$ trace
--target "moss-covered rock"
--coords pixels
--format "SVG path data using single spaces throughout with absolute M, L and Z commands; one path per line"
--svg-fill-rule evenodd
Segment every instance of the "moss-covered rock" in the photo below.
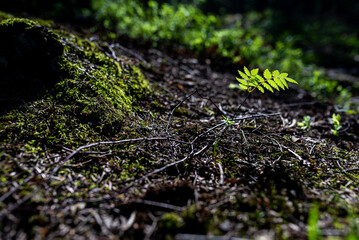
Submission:
M 52 27 L 50 22 L 6 17 L 0 24 L 0 177 L 0 193 L 2 197 L 14 187 L 13 183 L 25 183 L 15 194 L 17 198 L 30 197 L 20 210 L 15 209 L 13 213 L 22 220 L 16 226 L 2 214 L 0 221 L 0 238 L 18 238 L 17 232 L 24 233 L 31 239 L 39 227 L 48 224 L 51 219 L 43 207 L 49 199 L 56 197 L 56 202 L 76 198 L 89 198 L 89 191 L 97 187 L 97 180 L 91 177 L 103 171 L 102 166 L 94 162 L 90 168 L 73 169 L 63 168 L 58 172 L 59 176 L 73 176 L 77 179 L 75 188 L 82 189 L 78 192 L 69 192 L 61 188 L 63 178 L 59 178 L 55 181 L 42 175 L 38 180 L 48 182 L 45 188 L 26 184 L 26 178 L 34 173 L 46 172 L 54 166 L 53 160 L 61 158 L 65 148 L 72 149 L 90 142 L 128 137 L 129 132 L 124 133 L 120 130 L 130 122 L 128 118 L 133 119 L 139 106 L 133 107 L 136 101 L 150 94 L 149 85 L 139 69 L 135 66 L 122 63 L 120 59 L 127 58 L 119 55 L 115 61 L 97 46 L 103 43 L 86 40 L 64 29 Z M 125 158 L 129 161 L 123 172 L 113 174 L 127 179 L 137 168 L 144 168 L 136 156 L 130 158 L 127 153 Z M 11 195 L 0 200 L 0 211 L 4 212 L 10 202 L 14 200 Z M 12 233 L 3 233 L 10 229 Z M 36 170 L 31 169 L 37 165 Z M 32 180 L 37 181 L 37 176 Z M 112 159 L 108 159 L 109 165 Z
M 0 35 L 5 36 L 0 39 L 1 101 L 0 129 L 6 128 L 0 135 L 0 139 L 9 142 L 23 142 L 40 148 L 61 142 L 63 144 L 76 147 L 84 141 L 93 141 L 108 136 L 114 136 L 122 126 L 124 117 L 132 111 L 132 106 L 136 101 L 149 93 L 149 87 L 140 70 L 134 66 L 121 66 L 121 63 L 109 57 L 97 47 L 96 43 L 81 38 L 62 29 L 53 29 L 31 20 L 16 18 L 10 18 L 0 22 Z M 14 109 L 9 111 L 10 104 Z

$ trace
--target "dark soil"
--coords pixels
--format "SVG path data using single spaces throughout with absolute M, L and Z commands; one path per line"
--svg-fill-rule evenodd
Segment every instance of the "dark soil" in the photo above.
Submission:
M 127 142 L 107 143 L 84 147 L 85 151 L 76 151 L 76 146 L 60 145 L 52 146 L 43 153 L 24 151 L 22 143 L 8 142 L 0 149 L 1 182 L 4 195 L 0 196 L 0 228 L 3 239 L 59 238 L 77 239 L 205 239 L 202 235 L 219 235 L 218 239 L 298 239 L 307 239 L 308 219 L 310 209 L 315 205 L 320 208 L 318 226 L 322 237 L 338 236 L 342 239 L 349 234 L 357 234 L 355 226 L 359 212 L 358 204 L 359 170 L 359 116 L 340 112 L 342 128 L 337 137 L 332 134 L 331 115 L 339 111 L 329 102 L 319 102 L 308 93 L 299 87 L 291 85 L 289 91 L 263 94 L 255 92 L 245 101 L 247 93 L 228 88 L 230 83 L 235 83 L 236 71 L 227 71 L 238 67 L 223 59 L 218 63 L 215 57 L 196 56 L 177 48 L 161 50 L 137 43 L 132 39 L 121 38 L 111 42 L 102 41 L 98 36 L 92 34 L 91 39 L 104 53 L 122 66 L 135 65 L 140 67 L 150 83 L 153 93 L 137 102 L 134 114 L 129 114 L 117 136 L 98 136 L 99 141 L 113 141 L 131 139 Z M 311 116 L 311 128 L 303 130 L 296 125 L 306 115 Z M 19 54 L 27 54 L 18 43 L 12 43 L 19 47 Z M 39 29 L 34 34 L 48 34 L 43 30 Z M 46 69 L 51 68 L 50 61 L 46 60 Z M 223 116 L 232 121 L 226 123 Z M 57 48 L 51 56 L 56 57 Z M 22 59 L 21 55 L 13 55 Z
M 13 105 L 21 103 L 21 100 L 30 100 L 39 96 L 47 88 L 53 85 L 59 78 L 60 67 L 58 63 L 60 57 L 63 53 L 63 47 L 56 41 L 56 37 L 52 34 L 44 27 L 35 25 L 30 27 L 24 22 L 15 22 L 0 27 L 0 58 L 0 75 L 1 79 L 0 92 L 1 97 L 0 102 L 0 112 L 7 110 Z

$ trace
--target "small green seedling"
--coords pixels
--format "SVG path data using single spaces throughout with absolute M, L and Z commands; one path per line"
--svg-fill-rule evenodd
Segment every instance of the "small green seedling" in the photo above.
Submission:
M 219 141 L 221 140 L 217 140 L 214 145 L 213 150 L 213 155 L 215 158 L 218 154 L 218 150 L 217 152 Z
M 277 70 L 271 72 L 267 69 L 263 72 L 263 77 L 258 74 L 259 70 L 258 68 L 254 69 L 250 71 L 244 66 L 244 72 L 238 70 L 239 74 L 240 74 L 241 78 L 236 78 L 239 83 L 238 85 L 233 84 L 229 86 L 232 88 L 237 88 L 248 91 L 250 93 L 257 89 L 264 94 L 264 89 L 266 89 L 273 93 L 275 90 L 280 91 L 280 89 L 285 90 L 289 88 L 287 82 L 298 84 L 295 80 L 289 78 L 287 73 L 281 73 Z
M 234 123 L 234 122 L 225 116 L 223 114 L 224 121 L 227 126 L 233 125 Z
M 303 129 L 305 130 L 310 129 L 311 125 L 311 118 L 310 116 L 306 116 L 304 117 L 302 122 L 298 122 L 297 125 Z
M 333 113 L 332 118 L 334 129 L 331 129 L 331 130 L 335 136 L 337 136 L 339 132 L 338 131 L 343 127 L 340 124 L 341 118 L 339 114 L 337 114 Z
M 319 208 L 318 204 L 314 203 L 315 204 L 312 204 L 309 212 L 307 230 L 308 228 L 308 240 L 317 240 L 319 235 L 320 235 L 320 232 L 318 228 L 319 214 Z

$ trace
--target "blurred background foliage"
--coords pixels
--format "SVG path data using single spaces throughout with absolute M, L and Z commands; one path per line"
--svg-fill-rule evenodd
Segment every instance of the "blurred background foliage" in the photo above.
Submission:
M 37 17 L 52 18 L 74 24 L 80 24 L 107 35 L 107 37 L 114 39 L 121 35 L 126 35 L 137 40 L 147 41 L 158 47 L 183 46 L 198 54 L 225 57 L 238 64 L 254 67 L 277 69 L 283 72 L 287 72 L 317 97 L 321 99 L 336 99 L 337 103 L 349 107 L 353 102 L 353 96 L 358 88 L 358 81 L 339 81 L 335 77 L 341 74 L 359 79 L 359 29 L 357 25 L 359 13 L 359 2 L 354 0 L 344 0 L 340 1 L 328 0 L 306 0 L 298 1 L 276 0 L 187 0 L 183 1 L 173 0 L 94 0 L 90 1 L 80 0 L 56 0 L 52 1 L 40 0 L 13 0 L 0 2 L 0 10 L 16 14 L 29 14 Z M 327 73 L 329 69 L 337 73 L 329 77 Z

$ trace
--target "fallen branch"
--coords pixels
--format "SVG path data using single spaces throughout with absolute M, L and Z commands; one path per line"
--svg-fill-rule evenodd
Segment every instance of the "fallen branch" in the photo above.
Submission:
M 82 150 L 94 147 L 101 145 L 110 145 L 128 143 L 144 141 L 173 141 L 178 142 L 184 144 L 189 144 L 189 143 L 179 140 L 171 138 L 165 137 L 153 137 L 151 138 L 144 138 L 128 139 L 113 141 L 108 141 L 98 142 L 86 145 L 80 147 L 75 150 L 62 161 L 59 163 L 57 165 L 52 171 L 51 173 L 52 175 L 56 173 L 64 164 L 70 161 L 70 159 Z
M 136 200 L 132 200 L 128 202 L 130 203 L 134 203 L 148 205 L 162 208 L 174 211 L 178 211 L 179 212 L 184 211 L 186 207 L 181 207 L 166 203 L 158 202 L 149 200 L 137 199 Z

